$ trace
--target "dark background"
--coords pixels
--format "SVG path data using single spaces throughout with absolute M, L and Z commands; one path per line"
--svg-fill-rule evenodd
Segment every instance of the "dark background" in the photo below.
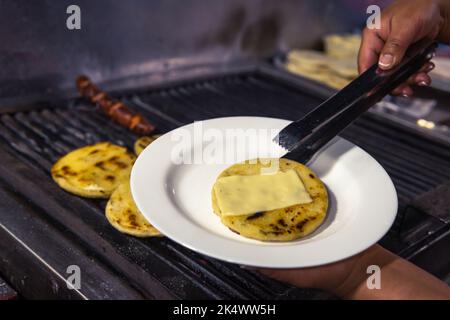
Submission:
M 93 1 L 82 0 L 72 1 L 65 0 L 51 1 L 0 0 L 0 99 L 21 96 L 63 95 L 62 90 L 73 89 L 74 78 L 81 73 L 88 74 L 96 83 L 149 73 L 166 73 L 174 69 L 202 64 L 217 63 L 225 64 L 237 60 L 269 57 L 280 51 L 295 47 L 306 48 L 317 46 L 325 33 L 350 32 L 361 29 L 367 17 L 366 9 L 369 4 L 383 5 L 390 1 L 342 0 L 224 0 L 168 0 L 138 1 L 101 0 Z M 81 9 L 81 30 L 67 30 L 66 25 L 66 7 L 76 3 Z

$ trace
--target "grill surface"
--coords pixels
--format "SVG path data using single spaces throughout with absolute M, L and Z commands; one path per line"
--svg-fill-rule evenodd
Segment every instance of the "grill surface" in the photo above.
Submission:
M 0 181 L 16 199 L 17 204 L 30 206 L 34 219 L 42 219 L 51 229 L 61 233 L 90 257 L 91 262 L 106 270 L 105 280 L 115 276 L 121 280 L 116 284 L 112 281 L 108 284 L 118 290 L 109 290 L 111 296 L 126 296 L 121 286 L 130 287 L 129 297 L 141 296 L 155 298 L 272 298 L 287 299 L 328 297 L 322 292 L 293 288 L 267 279 L 253 272 L 197 254 L 167 239 L 139 239 L 120 234 L 110 226 L 104 217 L 105 201 L 83 199 L 66 193 L 53 183 L 49 174 L 51 166 L 61 155 L 84 145 L 106 140 L 132 148 L 136 136 L 105 118 L 100 111 L 80 99 L 58 106 L 4 114 L 0 117 L 0 150 L 4 155 L 4 162 L 0 171 Z M 418 213 L 411 228 L 403 228 L 410 215 L 405 213 L 409 203 L 419 195 L 450 179 L 450 149 L 445 145 L 410 132 L 374 114 L 366 114 L 347 129 L 342 136 L 362 147 L 379 161 L 391 176 L 398 192 L 400 207 L 398 217 L 392 229 L 381 242 L 385 247 L 407 257 L 413 257 L 437 237 L 447 236 L 450 225 L 423 213 Z M 161 133 L 193 121 L 224 116 L 252 115 L 296 119 L 319 103 L 320 99 L 284 82 L 258 72 L 190 82 L 172 87 L 131 93 L 117 93 L 116 96 L 140 111 L 155 124 Z M 89 288 L 82 293 L 89 298 L 102 297 L 106 294 Z M 53 266 L 56 273 L 64 274 L 69 261 Z M 94 288 L 97 271 L 93 270 L 91 275 Z M 9 274 L 9 270 L 0 270 L 0 273 Z

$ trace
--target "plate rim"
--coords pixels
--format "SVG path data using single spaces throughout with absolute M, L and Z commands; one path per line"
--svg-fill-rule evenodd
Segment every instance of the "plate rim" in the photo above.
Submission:
M 378 235 L 368 242 L 367 240 L 365 245 L 361 245 L 355 250 L 348 254 L 341 254 L 339 258 L 325 259 L 327 261 L 306 263 L 300 263 L 295 260 L 291 262 L 275 263 L 269 259 L 266 261 L 253 261 L 248 259 L 238 258 L 229 255 L 217 254 L 210 249 L 206 249 L 202 246 L 198 247 L 198 241 L 191 242 L 178 235 L 185 230 L 176 231 L 177 228 L 167 228 L 163 225 L 159 224 L 160 221 L 147 212 L 146 207 L 143 203 L 139 189 L 136 185 L 142 176 L 136 171 L 140 170 L 141 163 L 146 159 L 152 150 L 156 150 L 164 141 L 163 137 L 168 136 L 173 132 L 182 128 L 193 126 L 193 122 L 177 128 L 163 135 L 142 152 L 136 161 L 131 172 L 130 183 L 133 197 L 137 206 L 147 220 L 154 221 L 153 225 L 157 228 L 170 239 L 189 249 L 216 259 L 247 266 L 267 268 L 289 268 L 310 267 L 323 265 L 346 259 L 363 251 L 379 241 L 387 232 L 392 225 L 397 214 L 398 206 L 398 199 L 394 184 L 388 174 L 378 161 L 363 149 L 356 145 L 338 136 L 337 141 L 350 144 L 357 151 L 370 160 L 372 165 L 379 169 L 387 182 L 386 189 L 390 189 L 392 213 L 385 215 L 391 217 L 390 221 L 385 221 L 383 231 L 378 232 Z M 197 232 L 204 238 L 206 232 L 206 238 L 211 237 L 207 240 L 214 245 L 222 243 L 233 243 L 242 249 L 251 246 L 250 248 L 266 248 L 265 251 L 272 251 L 267 248 L 285 248 L 288 246 L 256 246 L 253 244 L 234 241 L 221 236 L 203 228 L 188 218 L 182 213 L 177 214 L 185 220 L 189 221 L 192 231 Z M 288 124 L 290 120 L 269 117 L 238 116 L 234 117 L 221 117 L 204 120 L 201 122 L 217 122 L 242 120 L 247 121 L 252 120 L 279 121 Z M 349 226 L 344 226 L 340 229 L 344 229 Z M 304 246 L 307 244 L 300 244 Z

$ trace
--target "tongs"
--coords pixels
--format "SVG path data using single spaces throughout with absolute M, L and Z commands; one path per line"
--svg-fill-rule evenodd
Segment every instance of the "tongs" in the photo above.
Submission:
M 433 58 L 437 43 L 429 40 L 422 40 L 409 48 L 400 64 L 391 70 L 385 71 L 379 69 L 377 64 L 374 65 L 341 90 L 300 119 L 290 124 L 280 131 L 274 140 L 288 152 L 283 157 L 303 163 L 307 163 L 314 154 L 361 115 L 411 76 L 420 70 L 423 65 Z

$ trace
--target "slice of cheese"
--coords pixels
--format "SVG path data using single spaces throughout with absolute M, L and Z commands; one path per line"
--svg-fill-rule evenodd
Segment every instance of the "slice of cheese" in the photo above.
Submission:
M 280 171 L 274 174 L 258 175 L 252 175 L 248 176 L 242 175 L 231 176 L 219 178 L 214 185 L 214 190 L 222 216 L 240 215 L 244 215 L 287 207 L 297 204 L 310 203 L 312 200 L 303 183 L 295 170 L 291 169 L 284 172 Z

